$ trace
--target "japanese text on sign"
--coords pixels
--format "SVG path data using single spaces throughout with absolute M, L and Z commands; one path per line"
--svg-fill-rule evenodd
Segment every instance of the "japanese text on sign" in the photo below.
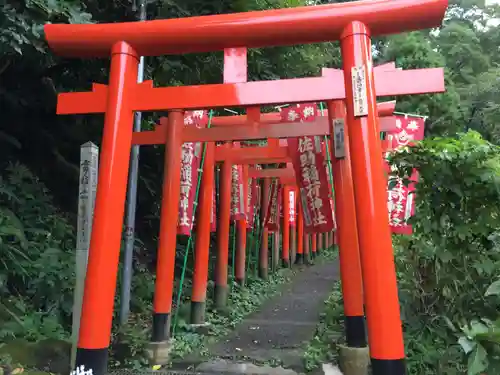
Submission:
M 242 170 L 242 166 L 236 165 L 232 165 L 231 188 L 231 220 L 235 220 L 244 219 L 246 214 L 245 210 L 246 200 L 244 196 L 243 181 Z
M 289 222 L 291 226 L 295 226 L 295 191 L 293 190 L 292 189 L 289 193 Z
M 199 170 L 201 159 L 201 142 L 187 142 L 182 145 L 181 150 L 181 169 L 180 192 L 179 209 L 178 230 L 178 234 L 189 235 L 193 227 L 194 215 L 194 202 L 198 179 Z M 184 126 L 206 127 L 208 123 L 208 115 L 206 111 L 186 111 L 184 117 Z
M 366 72 L 365 65 L 356 67 L 352 67 L 351 71 L 352 75 L 353 102 L 354 108 L 353 107 L 355 117 L 368 116 L 367 95 Z
M 410 178 L 412 182 L 408 187 L 404 185 L 402 178 L 391 177 L 388 184 L 395 185 L 390 190 L 388 186 L 388 199 L 387 204 L 388 208 L 389 222 L 393 233 L 404 234 L 412 234 L 412 226 L 406 222 L 414 213 L 415 209 L 415 203 L 414 199 L 415 193 L 415 186 L 414 182 L 418 181 L 418 172 L 414 170 Z M 388 149 L 399 149 L 411 145 L 413 141 L 423 140 L 424 136 L 424 128 L 425 122 L 423 118 L 419 118 L 408 116 L 399 116 L 396 120 L 396 130 L 387 133 Z M 391 170 L 387 162 L 385 163 L 387 171 Z
M 278 180 L 273 180 L 271 186 L 270 201 L 267 218 L 267 222 L 265 225 L 269 231 L 274 231 L 278 230 L 279 215 L 280 205 L 280 185 Z
M 332 216 L 332 212 L 329 200 L 327 174 L 325 166 L 325 161 L 322 144 L 319 137 L 304 136 L 296 138 L 287 139 L 289 154 L 292 160 L 299 189 L 299 197 L 301 204 L 306 232 L 321 232 L 331 230 L 333 225 Z M 302 122 L 313 121 L 317 115 L 317 108 L 315 104 L 302 104 L 285 109 L 281 111 L 283 121 L 300 121 Z

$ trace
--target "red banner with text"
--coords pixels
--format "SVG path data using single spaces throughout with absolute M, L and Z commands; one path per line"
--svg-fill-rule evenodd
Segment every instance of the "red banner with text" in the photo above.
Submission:
M 274 179 L 271 184 L 270 200 L 267 211 L 266 218 L 264 225 L 268 230 L 268 231 L 273 232 L 278 230 L 279 226 L 280 199 L 281 193 L 280 195 L 281 186 L 278 180 Z
M 253 228 L 254 224 L 254 217 L 256 212 L 257 194 L 257 180 L 252 178 L 248 178 L 247 185 L 247 228 Z
M 316 232 L 315 233 L 331 231 L 333 228 L 333 220 L 330 199 L 328 178 L 325 166 L 325 159 L 322 148 L 321 137 L 317 136 L 304 136 L 300 137 L 287 139 L 289 155 L 292 161 L 299 190 L 298 197 L 302 203 L 304 218 L 304 229 L 306 233 Z M 312 103 L 305 103 L 288 107 L 281 110 L 281 117 L 282 121 L 298 122 L 307 122 L 314 121 L 318 115 L 318 110 L 316 104 Z
M 295 189 L 291 189 L 289 193 L 289 198 L 288 196 L 289 202 L 289 224 L 292 228 L 296 226 L 296 191 Z
M 194 218 L 193 215 L 194 202 L 197 186 L 198 174 L 201 161 L 202 145 L 200 142 L 187 142 L 182 145 L 180 190 L 179 211 L 178 226 L 177 233 L 183 235 L 190 235 L 193 225 Z M 203 110 L 195 111 L 186 111 L 184 117 L 184 126 L 195 126 L 199 128 L 203 128 L 207 126 L 208 122 L 208 112 Z
M 396 179 L 396 185 L 390 189 L 388 188 L 388 205 L 389 223 L 393 233 L 411 235 L 413 227 L 406 222 L 415 212 L 415 184 L 412 183 L 408 186 L 404 186 L 402 179 Z M 419 141 L 424 139 L 425 119 L 420 117 L 414 117 L 407 115 L 397 116 L 396 123 L 396 130 L 387 132 L 386 138 L 388 150 L 392 150 L 411 145 L 413 141 Z M 418 181 L 418 172 L 414 170 L 411 177 L 411 181 Z M 386 167 L 389 172 L 390 168 L 385 160 Z M 394 185 L 394 182 L 389 182 L 390 186 Z
M 243 165 L 232 165 L 231 182 L 231 197 L 230 220 L 234 221 L 235 220 L 246 219 L 246 212 L 245 208 L 246 204 L 245 190 L 244 188 Z M 233 142 L 233 148 L 240 148 L 241 146 L 239 142 Z

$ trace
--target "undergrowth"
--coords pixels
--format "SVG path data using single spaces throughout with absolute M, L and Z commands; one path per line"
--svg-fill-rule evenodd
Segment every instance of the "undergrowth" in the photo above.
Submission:
M 176 333 L 172 343 L 171 360 L 183 358 L 193 352 L 198 356 L 208 356 L 208 346 L 220 338 L 226 335 L 249 314 L 257 310 L 265 300 L 279 293 L 281 285 L 289 281 L 294 271 L 286 269 L 281 269 L 269 275 L 269 280 L 265 281 L 252 275 L 248 278 L 245 288 L 234 283 L 232 292 L 229 297 L 227 309 L 221 313 L 213 310 L 211 299 L 207 299 L 207 308 L 206 321 L 208 325 L 208 332 L 201 334 L 193 331 L 188 323 L 189 313 L 189 301 L 185 302 L 179 306 L 179 316 Z M 144 313 L 133 317 L 128 324 L 117 332 L 115 344 L 112 348 L 112 355 L 110 363 L 110 368 L 132 368 L 137 369 L 144 368 L 148 365 L 145 355 L 145 349 L 151 333 L 151 314 Z
M 56 373 L 64 373 L 69 360 L 69 353 L 73 297 L 75 229 L 68 218 L 57 209 L 48 190 L 34 174 L 21 164 L 10 164 L 5 166 L 0 176 L 0 364 L 20 365 L 27 370 L 31 368 Z M 178 314 L 177 327 L 173 348 L 173 358 L 180 358 L 194 351 L 204 354 L 209 343 L 226 334 L 247 315 L 253 312 L 268 298 L 279 292 L 279 286 L 287 282 L 294 271 L 282 269 L 270 273 L 268 281 L 263 281 L 250 272 L 245 288 L 233 285 L 226 312 L 222 314 L 211 311 L 211 298 L 207 300 L 207 321 L 211 325 L 207 335 L 196 334 L 187 323 L 189 315 L 189 294 L 185 295 L 177 308 Z M 128 324 L 119 328 L 116 308 L 111 340 L 110 368 L 144 368 L 146 361 L 144 350 L 151 334 L 152 306 L 155 277 L 148 262 L 143 262 L 139 252 L 145 246 L 137 246 L 135 250 L 138 261 L 134 263 L 134 274 L 131 293 L 131 311 Z M 186 280 L 184 290 L 190 290 L 190 280 Z M 115 306 L 119 306 L 119 293 L 116 293 Z M 209 297 L 214 287 L 209 282 Z M 50 353 L 39 348 L 54 348 Z M 179 255 L 183 256 L 184 249 L 178 248 Z M 121 288 L 119 276 L 117 290 Z M 53 358 L 57 358 L 57 364 L 53 364 Z
M 318 368 L 323 363 L 337 363 L 337 345 L 342 342 L 343 334 L 344 330 L 343 325 L 343 307 L 340 281 L 336 281 L 333 286 L 330 294 L 324 303 L 324 312 L 322 313 L 313 338 L 307 345 L 303 356 L 304 366 L 307 371 L 312 371 Z

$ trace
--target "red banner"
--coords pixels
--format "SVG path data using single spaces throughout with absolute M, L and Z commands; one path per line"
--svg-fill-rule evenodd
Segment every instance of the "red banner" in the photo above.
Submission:
M 260 208 L 263 210 L 264 216 L 262 224 L 263 227 L 266 227 L 269 220 L 271 202 L 272 198 L 272 196 L 274 193 L 274 180 L 271 180 L 271 181 L 269 185 L 268 200 L 264 202 L 263 201 L 264 206 Z
M 190 142 L 182 144 L 181 171 L 180 189 L 179 212 L 178 225 L 177 234 L 190 235 L 193 225 L 193 210 L 198 178 L 198 169 L 200 166 L 202 149 L 200 142 Z M 207 126 L 208 122 L 208 111 L 186 111 L 184 117 L 184 126 L 195 126 L 199 128 L 203 128 Z
M 287 140 L 288 146 L 288 151 L 292 161 L 299 190 L 299 197 L 302 203 L 302 207 L 304 216 L 304 229 L 306 233 L 316 232 L 326 232 L 333 229 L 333 223 L 332 210 L 330 202 L 329 185 L 325 165 L 325 160 L 322 148 L 320 136 L 303 136 L 296 138 L 290 138 Z M 286 108 L 281 111 L 281 115 L 282 121 L 301 122 L 307 122 L 314 121 L 318 114 L 317 105 L 308 103 L 310 104 L 300 104 Z
M 295 221 L 296 215 L 296 206 L 295 208 L 296 202 L 296 191 L 295 189 L 291 189 L 289 193 L 289 220 L 289 224 L 292 228 L 296 226 L 296 219 Z
M 278 230 L 279 217 L 280 201 L 280 185 L 278 180 L 274 179 L 271 183 L 270 201 L 268 205 L 264 225 L 271 233 Z
M 253 228 L 254 224 L 254 217 L 256 212 L 257 194 L 257 180 L 252 178 L 248 178 L 247 187 L 247 228 Z
M 393 233 L 411 235 L 412 233 L 412 226 L 407 224 L 407 220 L 415 213 L 415 186 L 412 182 L 408 187 L 404 186 L 402 179 L 398 179 L 396 184 L 392 189 L 388 190 L 388 205 L 389 223 Z M 420 117 L 414 117 L 407 115 L 397 117 L 396 123 L 397 129 L 387 133 L 386 138 L 389 150 L 391 150 L 411 145 L 413 141 L 418 141 L 424 138 L 425 119 Z M 418 172 L 414 170 L 411 177 L 412 181 L 418 181 Z M 390 169 L 386 161 L 385 162 L 388 170 Z

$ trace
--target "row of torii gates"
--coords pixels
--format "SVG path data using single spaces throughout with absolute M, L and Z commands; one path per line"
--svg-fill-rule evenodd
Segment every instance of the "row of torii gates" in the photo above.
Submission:
M 168 341 L 168 318 L 171 312 L 177 226 L 179 204 L 181 149 L 183 142 L 207 142 L 197 227 L 197 254 L 208 256 L 214 163 L 222 162 L 221 199 L 218 222 L 218 269 L 216 283 L 220 290 L 227 286 L 227 254 L 229 230 L 230 165 L 278 163 L 290 161 L 287 148 L 280 145 L 279 139 L 326 135 L 332 140 L 339 118 L 345 121 L 343 151 L 337 143 L 331 146 L 337 227 L 345 311 L 347 345 L 366 346 L 364 323 L 366 317 L 372 371 L 374 375 L 402 375 L 406 373 L 404 346 L 390 230 L 387 215 L 386 181 L 381 160 L 382 150 L 379 131 L 391 128 L 390 117 L 384 118 L 383 104 L 377 109 L 376 97 L 444 92 L 443 69 L 398 70 L 391 64 L 373 69 L 371 37 L 440 26 L 448 5 L 446 0 L 367 0 L 345 3 L 254 12 L 129 23 L 68 25 L 50 24 L 45 26 L 46 39 L 54 53 L 65 57 L 111 58 L 109 85 L 94 84 L 91 92 L 62 93 L 58 99 L 58 114 L 105 113 L 97 192 L 75 368 L 88 374 L 105 375 L 107 366 L 131 145 L 165 144 L 165 164 L 153 323 L 153 340 L 158 350 Z M 340 40 L 343 62 L 342 70 L 324 69 L 321 77 L 253 82 L 246 82 L 246 48 L 312 43 Z M 151 82 L 137 83 L 139 57 L 225 50 L 224 84 L 155 88 Z M 327 102 L 328 115 L 309 122 L 283 122 L 274 114 L 260 114 L 260 106 L 308 102 Z M 225 107 L 247 107 L 247 116 L 214 119 L 211 128 L 184 127 L 184 111 Z M 169 110 L 168 120 L 153 131 L 132 133 L 134 111 L 154 111 Z M 243 148 L 215 147 L 215 141 L 243 141 L 268 138 L 268 146 Z M 201 304 L 205 301 L 207 272 L 195 269 L 195 284 L 206 286 L 192 300 Z M 280 177 L 285 182 L 288 169 L 255 171 L 253 177 Z

